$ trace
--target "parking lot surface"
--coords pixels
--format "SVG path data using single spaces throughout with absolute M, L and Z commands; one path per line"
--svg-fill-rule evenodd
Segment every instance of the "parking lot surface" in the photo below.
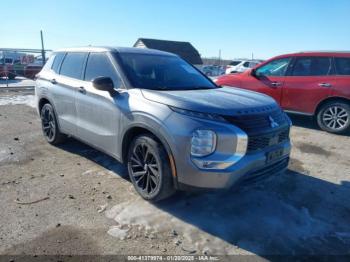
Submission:
M 67 254 L 71 255 L 84 254 L 209 254 L 217 255 L 232 254 L 255 254 L 261 256 L 275 254 L 350 254 L 350 169 L 349 136 L 338 136 L 319 131 L 308 118 L 293 117 L 294 126 L 291 133 L 293 147 L 290 166 L 286 173 L 224 192 L 198 193 L 179 193 L 170 199 L 157 204 L 151 204 L 141 199 L 135 192 L 124 167 L 113 159 L 72 139 L 57 148 L 46 143 L 41 133 L 40 122 L 34 108 L 33 94 L 27 94 L 7 92 L 0 94 L 0 204 L 2 208 L 0 219 L 0 254 Z

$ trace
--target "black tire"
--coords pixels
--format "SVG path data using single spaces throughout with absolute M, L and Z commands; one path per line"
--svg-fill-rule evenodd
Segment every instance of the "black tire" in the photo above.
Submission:
M 53 145 L 57 145 L 64 142 L 66 138 L 66 135 L 60 132 L 55 112 L 51 104 L 47 103 L 42 108 L 40 114 L 42 126 L 42 130 L 45 138 L 47 142 Z
M 175 192 L 169 158 L 162 144 L 154 137 L 148 134 L 144 134 L 137 137 L 133 140 L 129 148 L 127 158 L 128 173 L 133 184 L 137 192 L 145 199 L 154 202 L 156 202 L 171 196 Z
M 14 80 L 16 76 L 16 74 L 10 72 L 9 74 L 8 72 L 8 79 L 10 80 Z
M 350 132 L 350 105 L 341 101 L 337 102 L 334 102 L 330 102 L 323 105 L 320 109 L 317 114 L 317 122 L 320 128 L 325 131 L 336 134 L 342 134 Z

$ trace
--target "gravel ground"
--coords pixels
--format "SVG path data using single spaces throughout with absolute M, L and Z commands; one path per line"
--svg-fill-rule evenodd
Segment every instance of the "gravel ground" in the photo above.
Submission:
M 349 136 L 336 136 L 318 130 L 309 119 L 292 117 L 295 124 L 291 132 L 293 147 L 289 169 L 286 173 L 266 179 L 255 184 L 243 185 L 234 190 L 211 193 L 179 193 L 170 199 L 155 205 L 146 202 L 138 197 L 128 179 L 125 168 L 113 159 L 72 139 L 62 146 L 55 147 L 46 143 L 41 133 L 40 122 L 32 105 L 31 96 L 13 98 L 12 94 L 1 94 L 0 104 L 0 205 L 2 209 L 0 219 L 0 254 L 28 254 L 32 255 L 55 254 L 79 255 L 86 254 L 162 254 L 211 254 L 215 255 L 234 254 L 255 254 L 261 256 L 276 254 L 350 254 L 350 169 Z

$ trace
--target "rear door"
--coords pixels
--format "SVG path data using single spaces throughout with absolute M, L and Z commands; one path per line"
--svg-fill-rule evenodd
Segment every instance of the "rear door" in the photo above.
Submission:
M 258 92 L 266 94 L 270 96 L 275 99 L 279 104 L 281 100 L 282 90 L 284 83 L 285 74 L 291 60 L 290 58 L 280 58 L 271 61 L 261 66 L 256 69 L 254 74 L 249 74 L 242 76 L 241 87 L 247 89 Z
M 313 114 L 318 104 L 327 97 L 331 95 L 333 86 L 335 85 L 335 78 L 333 74 L 332 58 L 328 57 L 320 57 L 312 56 L 308 57 L 297 57 L 294 59 L 285 79 L 282 96 L 282 100 L 281 104 L 284 109 L 299 112 L 310 114 Z
M 336 81 L 336 85 L 333 90 L 333 94 L 332 95 L 345 98 L 350 99 L 350 56 L 346 57 L 335 57 L 334 60 L 335 69 L 336 73 L 335 77 Z
M 92 80 L 97 77 L 109 77 L 113 80 L 115 89 L 121 86 L 121 80 L 111 59 L 107 52 L 91 52 L 87 60 L 84 78 L 84 81 L 81 85 L 79 90 L 76 94 L 77 124 L 78 128 L 77 133 L 79 138 L 109 154 L 115 155 L 117 147 L 117 137 L 119 125 L 120 113 L 118 106 L 118 101 L 121 99 L 122 95 L 118 95 L 112 98 L 108 92 L 95 89 L 92 84 Z
M 76 131 L 77 125 L 76 117 L 75 96 L 79 86 L 81 85 L 82 79 L 83 68 L 86 58 L 87 53 L 79 52 L 71 52 L 66 54 L 60 67 L 59 71 L 59 75 L 57 74 L 50 80 L 52 84 L 52 93 L 54 97 L 55 108 L 57 115 L 59 119 L 60 127 L 63 132 L 72 135 L 76 135 Z M 55 68 L 55 60 L 53 66 Z

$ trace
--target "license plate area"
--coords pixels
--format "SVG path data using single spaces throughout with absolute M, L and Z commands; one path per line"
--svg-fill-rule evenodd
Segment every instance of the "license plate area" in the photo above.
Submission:
M 267 153 L 266 154 L 266 163 L 270 163 L 276 161 L 274 160 L 278 159 L 283 156 L 283 152 L 284 152 L 283 148 L 279 148 L 279 149 L 274 150 Z

